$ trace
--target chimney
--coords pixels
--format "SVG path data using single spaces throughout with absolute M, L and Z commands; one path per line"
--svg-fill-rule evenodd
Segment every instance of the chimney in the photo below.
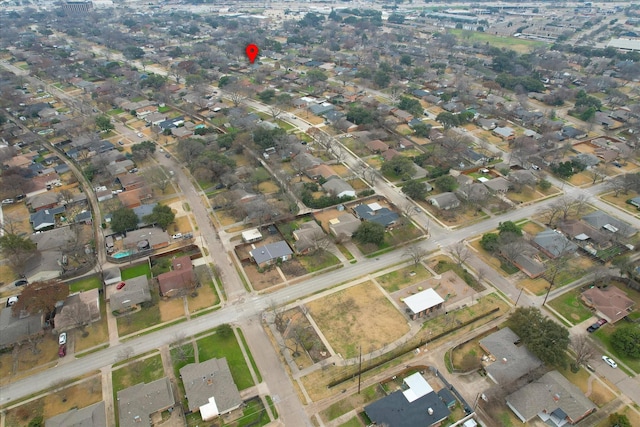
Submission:
M 433 415 L 434 412 L 432 408 L 430 406 L 427 411 L 429 415 Z
M 183 264 L 179 263 L 176 265 L 176 269 L 181 269 L 182 265 Z

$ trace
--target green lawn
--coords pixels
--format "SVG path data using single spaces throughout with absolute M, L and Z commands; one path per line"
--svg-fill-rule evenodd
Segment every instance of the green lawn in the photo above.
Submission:
M 165 376 L 160 354 L 146 358 L 142 360 L 138 360 L 112 371 L 112 377 L 114 394 L 122 390 L 142 382 L 147 383 L 157 380 Z
M 159 307 L 157 303 L 149 307 L 144 307 L 140 310 L 134 313 L 117 317 L 118 333 L 121 338 L 125 336 L 147 328 L 152 327 L 160 323 L 161 319 L 161 315 Z
M 235 383 L 240 391 L 255 385 L 249 371 L 248 367 L 234 334 L 230 334 L 230 336 L 224 337 L 217 333 L 197 340 L 199 356 L 200 361 L 208 360 L 214 358 L 219 358 L 226 357 L 229 366 Z
M 328 267 L 336 265 L 340 263 L 339 259 L 333 254 L 327 251 L 320 251 L 313 254 L 303 256 L 299 256 L 298 259 L 305 269 L 310 273 L 321 270 Z
M 123 269 L 121 273 L 122 280 L 127 280 L 136 277 L 140 276 L 145 275 L 149 278 L 151 277 L 151 272 L 150 267 L 148 263 L 143 263 L 136 266 L 131 267 Z
M 170 111 L 171 109 L 171 107 L 165 106 L 163 107 L 159 107 L 158 110 L 159 113 L 165 113 Z
M 350 420 L 345 423 L 342 424 L 338 427 L 362 427 L 362 424 L 357 416 L 350 419 Z
M 620 354 L 613 349 L 611 342 L 611 338 L 616 326 L 607 323 L 591 335 L 594 336 L 602 343 L 613 358 L 619 362 L 621 362 L 630 367 L 636 374 L 640 373 L 640 359 L 634 359 Z M 625 325 L 625 321 L 621 319 L 620 324 Z M 635 328 L 640 328 L 640 325 L 635 324 Z M 620 370 L 625 368 L 619 365 Z
M 581 291 L 577 289 L 564 293 L 559 297 L 549 302 L 549 305 L 574 325 L 576 325 L 590 318 L 593 314 L 582 302 L 579 297 L 580 297 Z
M 108 111 L 107 114 L 112 116 L 117 115 L 124 113 L 124 110 L 120 108 L 116 108 Z
M 274 419 L 280 418 L 279 417 L 275 404 L 272 399 L 269 395 L 266 395 L 265 398 L 268 404 L 271 409 Z
M 406 287 L 427 279 L 431 277 L 431 273 L 420 264 L 416 266 L 412 265 L 399 269 L 376 278 L 376 281 L 387 291 L 391 293 L 397 291 Z
M 74 282 L 69 284 L 69 289 L 70 293 L 81 292 L 86 291 L 97 288 L 100 288 L 102 284 L 101 278 L 97 275 L 93 275 Z

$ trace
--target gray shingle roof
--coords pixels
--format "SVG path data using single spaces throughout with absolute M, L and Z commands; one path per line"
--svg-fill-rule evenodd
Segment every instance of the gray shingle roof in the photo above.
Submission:
M 119 414 L 119 425 L 122 427 L 138 427 L 142 425 L 150 425 L 150 415 L 154 413 L 171 407 L 175 402 L 169 378 L 165 377 L 147 384 L 141 383 L 118 392 L 117 394 Z
M 113 293 L 110 297 L 110 306 L 112 310 L 120 310 L 124 308 L 128 308 L 132 306 L 147 301 L 151 300 L 147 276 L 143 275 L 126 280 L 126 285 L 121 289 Z
M 571 419 L 571 423 L 578 421 L 586 414 L 597 408 L 580 390 L 557 371 L 550 371 L 535 382 L 530 383 L 506 397 L 507 403 L 519 415 L 524 423 L 542 412 L 549 414 L 555 413 L 560 420 L 565 415 Z
M 480 341 L 480 346 L 496 358 L 495 362 L 487 366 L 486 370 L 492 379 L 500 384 L 508 384 L 516 380 L 531 371 L 542 365 L 542 362 L 522 345 L 519 346 L 514 344 L 520 338 L 509 328 L 504 328 Z
M 250 254 L 254 259 L 257 264 L 261 264 L 281 257 L 290 255 L 293 253 L 291 249 L 285 241 L 276 242 L 258 247 L 250 251 Z
M 102 427 L 107 425 L 106 423 L 105 402 L 101 401 L 81 409 L 75 408 L 46 420 L 45 427 Z
M 212 359 L 199 363 L 195 363 L 189 364 L 180 369 L 180 373 L 185 389 L 190 411 L 197 411 L 200 407 L 209 403 L 209 398 L 214 397 L 219 414 L 223 414 L 235 408 L 241 404 L 242 400 L 236 385 L 233 380 L 226 358 L 220 359 Z
M 555 257 L 558 257 L 564 254 L 573 252 L 577 249 L 577 245 L 570 241 L 562 234 L 553 230 L 547 229 L 537 234 L 534 239 L 534 243 L 547 252 Z

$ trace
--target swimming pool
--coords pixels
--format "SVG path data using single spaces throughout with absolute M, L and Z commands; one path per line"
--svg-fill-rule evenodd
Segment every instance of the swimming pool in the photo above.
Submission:
M 132 254 L 133 253 L 129 250 L 125 251 L 121 251 L 116 253 L 112 255 L 112 257 L 117 259 L 126 257 Z

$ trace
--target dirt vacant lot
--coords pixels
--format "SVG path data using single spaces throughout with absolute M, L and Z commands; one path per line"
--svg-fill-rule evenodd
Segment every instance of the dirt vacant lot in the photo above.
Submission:
M 404 335 L 409 329 L 406 319 L 379 290 L 373 283 L 369 281 L 306 304 L 312 316 L 336 353 L 340 353 L 345 358 L 350 358 L 358 355 L 359 345 L 363 345 L 362 352 L 367 353 L 379 349 Z

